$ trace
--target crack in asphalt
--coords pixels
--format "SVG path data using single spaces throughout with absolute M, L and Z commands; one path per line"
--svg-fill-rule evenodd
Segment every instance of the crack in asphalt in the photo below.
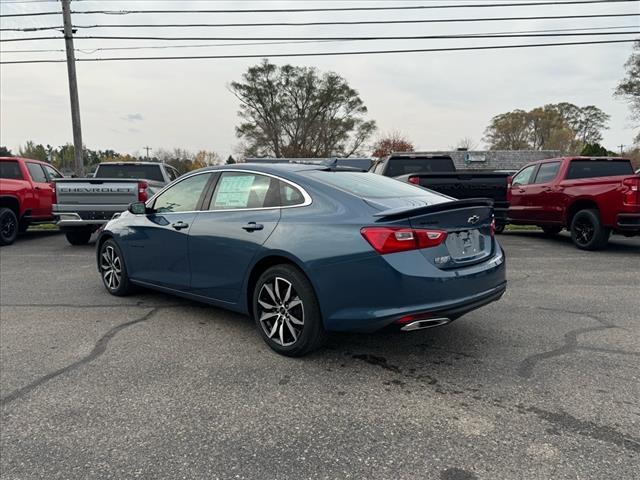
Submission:
M 158 312 L 160 308 L 154 308 L 141 317 L 124 323 L 123 323 L 112 328 L 99 339 L 90 353 L 76 361 L 66 366 L 45 375 L 39 378 L 25 386 L 18 389 L 0 399 L 0 406 L 4 406 L 18 399 L 23 397 L 40 386 L 55 378 L 78 368 L 83 365 L 91 362 L 102 355 L 106 350 L 108 344 L 120 331 L 149 319 Z
M 582 346 L 577 349 L 596 352 L 622 355 L 631 356 L 640 356 L 640 352 L 627 351 L 618 349 L 606 348 L 586 346 Z
M 585 317 L 600 323 L 600 326 L 586 327 L 572 330 L 564 334 L 564 344 L 557 348 L 549 351 L 540 352 L 526 357 L 520 364 L 517 369 L 517 374 L 521 377 L 528 379 L 532 377 L 536 366 L 539 362 L 548 359 L 573 353 L 580 349 L 587 349 L 578 345 L 578 336 L 587 333 L 605 330 L 615 328 L 620 328 L 611 322 L 597 316 L 592 313 L 575 311 L 564 309 L 544 307 L 534 307 L 535 309 L 540 310 L 560 313 Z
M 524 359 L 520 364 L 517 370 L 517 374 L 522 377 L 528 379 L 532 377 L 537 363 L 544 360 L 573 353 L 579 348 L 578 341 L 578 336 L 587 333 L 615 328 L 615 326 L 603 326 L 579 328 L 568 332 L 564 334 L 564 344 L 556 349 L 534 354 Z
M 593 422 L 581 420 L 565 412 L 553 412 L 535 407 L 528 407 L 526 411 L 533 413 L 539 418 L 559 427 L 585 437 L 614 444 L 625 449 L 640 453 L 640 439 L 626 435 L 611 427 L 599 425 Z

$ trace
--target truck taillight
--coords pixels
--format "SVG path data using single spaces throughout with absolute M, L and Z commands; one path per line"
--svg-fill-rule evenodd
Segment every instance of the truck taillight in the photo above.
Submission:
M 148 188 L 148 183 L 145 181 L 139 181 L 138 184 L 138 201 L 142 202 L 146 202 L 149 198 L 147 190 Z
M 57 197 L 56 184 L 54 181 L 51 186 L 52 190 L 52 204 L 57 204 Z
M 513 177 L 511 176 L 510 175 L 507 179 L 507 202 L 509 202 L 510 203 L 512 199 L 512 190 L 511 192 L 512 185 L 512 181 Z
M 443 243 L 447 236 L 446 232 L 441 230 L 421 229 L 415 229 L 400 227 L 365 227 L 361 229 L 361 234 L 376 251 L 381 254 L 386 254 L 438 246 Z
M 630 178 L 623 180 L 623 184 L 626 188 L 624 194 L 624 203 L 627 205 L 631 205 L 636 206 L 640 205 L 640 176 L 635 178 Z
M 410 184 L 420 185 L 420 181 L 419 177 L 415 176 L 410 176 L 408 180 Z

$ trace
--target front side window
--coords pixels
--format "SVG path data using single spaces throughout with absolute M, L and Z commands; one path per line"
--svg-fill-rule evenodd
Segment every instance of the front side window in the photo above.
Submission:
M 43 169 L 40 165 L 35 163 L 27 162 L 26 164 L 29 171 L 31 177 L 34 182 L 46 183 L 47 179 L 45 173 Z
M 201 196 L 212 174 L 199 174 L 187 178 L 164 191 L 155 199 L 153 209 L 158 213 L 168 213 L 194 211 L 196 210 Z
M 23 178 L 19 165 L 17 161 L 0 161 L 0 178 L 7 179 L 15 179 L 19 180 Z
M 51 179 L 63 178 L 63 175 L 56 170 L 52 167 L 48 166 L 43 166 L 46 172 L 48 177 L 51 181 Z
M 560 162 L 549 162 L 541 165 L 537 174 L 536 177 L 535 183 L 538 184 L 551 182 L 557 176 L 560 166 Z
M 512 185 L 529 185 L 532 181 L 532 177 L 534 172 L 538 165 L 533 165 L 526 168 L 519 173 L 514 177 L 512 181 Z

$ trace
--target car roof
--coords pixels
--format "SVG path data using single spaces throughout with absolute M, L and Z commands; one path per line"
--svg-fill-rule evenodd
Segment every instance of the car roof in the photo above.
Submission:
M 50 163 L 43 161 L 24 157 L 20 157 L 14 156 L 12 157 L 0 157 L 0 161 L 12 161 L 21 160 L 26 161 L 33 162 L 45 165 L 52 166 Z
M 290 172 L 297 172 L 315 170 L 322 170 L 328 168 L 328 165 L 314 164 L 290 163 L 239 163 L 235 164 L 221 165 L 216 166 L 204 167 L 201 171 L 245 170 L 263 173 L 280 174 Z

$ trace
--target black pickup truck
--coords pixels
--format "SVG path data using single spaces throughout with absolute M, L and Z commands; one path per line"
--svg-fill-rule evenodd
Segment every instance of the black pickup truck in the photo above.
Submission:
M 504 170 L 500 172 L 476 170 L 457 170 L 451 156 L 436 156 L 412 152 L 412 153 L 393 154 L 377 162 L 372 168 L 373 172 L 430 189 L 457 199 L 482 198 L 491 198 L 494 202 L 494 209 L 496 221 L 496 231 L 501 232 L 507 223 L 507 212 L 509 205 L 507 197 L 509 172 Z

